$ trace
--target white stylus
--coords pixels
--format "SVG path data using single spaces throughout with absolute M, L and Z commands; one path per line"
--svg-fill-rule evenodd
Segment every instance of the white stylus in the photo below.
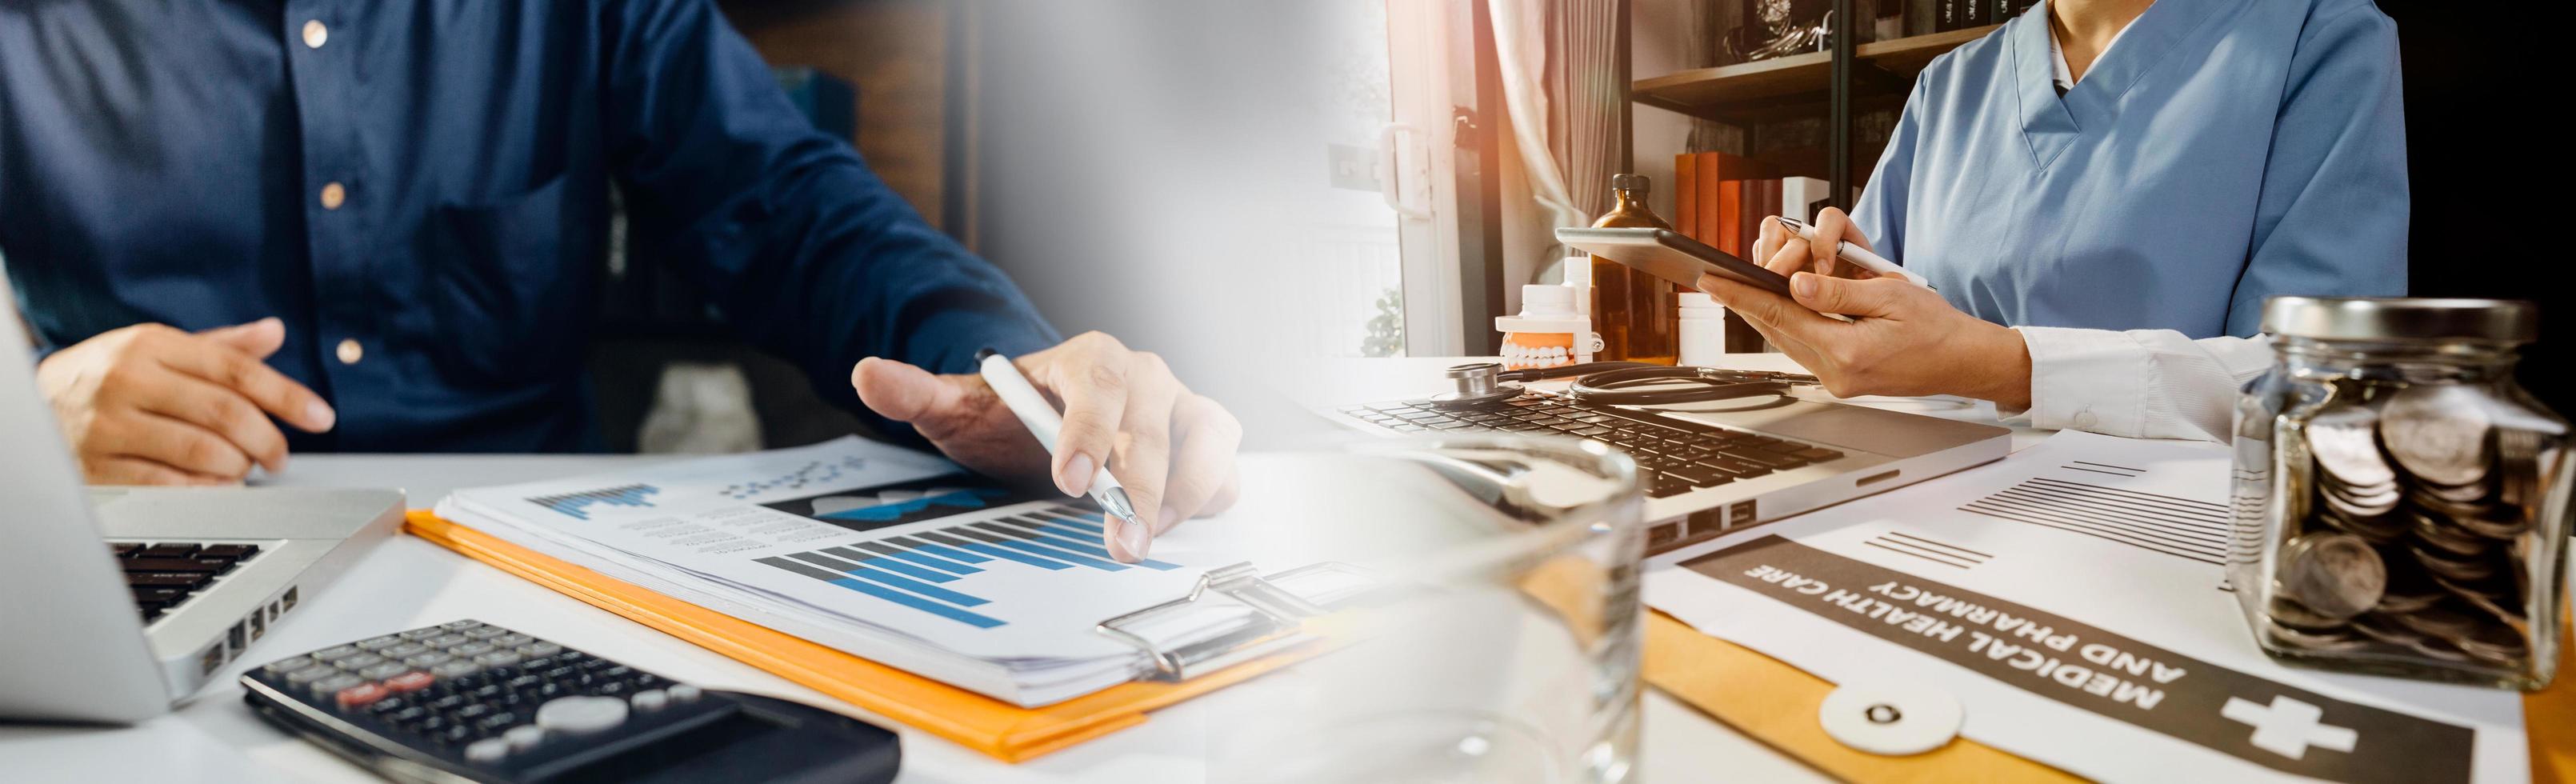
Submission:
M 1881 275 L 1896 276 L 1927 289 L 1933 288 L 1926 279 L 1852 242 L 1842 240 L 1836 249 L 1836 257 Z M 1786 228 L 1805 240 L 1814 241 L 1816 233 L 1814 227 L 1801 220 L 1785 216 L 1780 216 L 1776 219 Z
M 1059 432 L 1062 426 L 1061 415 L 1016 368 L 1007 357 L 988 348 L 978 352 L 979 374 L 1032 434 L 1052 455 L 1056 452 Z M 1129 525 L 1137 525 L 1136 512 L 1124 489 L 1103 464 L 1097 467 L 1087 494 L 1107 512 Z

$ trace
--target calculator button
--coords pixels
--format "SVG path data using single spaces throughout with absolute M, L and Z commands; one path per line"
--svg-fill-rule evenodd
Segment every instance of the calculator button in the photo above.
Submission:
M 502 738 L 507 741 L 513 750 L 523 751 L 538 744 L 545 737 L 545 729 L 536 725 L 521 725 L 503 732 Z
M 401 643 L 401 638 L 394 635 L 385 635 L 361 641 L 354 645 L 360 649 L 370 651 L 375 651 L 394 646 Z
M 459 632 L 484 626 L 481 622 L 473 620 L 460 620 L 441 624 L 439 628 L 454 632 Z
M 430 671 L 432 675 L 442 678 L 452 678 L 474 673 L 480 669 L 479 665 L 464 661 L 451 661 L 434 666 Z
M 628 700 L 637 711 L 649 712 L 658 710 L 666 706 L 670 700 L 668 696 L 663 690 L 644 690 L 633 694 Z
M 509 634 L 508 630 L 490 626 L 485 626 L 462 632 L 468 636 L 477 639 L 488 639 Z
M 385 698 L 388 694 L 380 685 L 369 683 L 362 683 L 339 690 L 334 699 L 342 707 L 354 707 L 374 703 Z
M 491 639 L 490 642 L 498 646 L 511 647 L 526 645 L 534 642 L 534 638 L 524 634 L 508 633 Z
M 468 745 L 464 751 L 464 755 L 469 762 L 486 763 L 496 762 L 505 758 L 511 750 L 511 746 L 507 740 L 500 738 L 487 738 Z
M 496 667 L 518 664 L 522 659 L 518 654 L 510 652 L 494 652 L 481 655 L 475 657 L 474 661 L 481 665 Z
M 549 642 L 537 642 L 519 646 L 516 651 L 529 657 L 542 657 L 553 656 L 563 651 L 562 646 Z
M 459 656 L 476 656 L 493 651 L 495 647 L 487 643 L 477 642 L 472 642 L 452 646 L 447 649 L 449 653 Z
M 312 666 L 288 672 L 285 677 L 290 684 L 300 685 L 312 683 L 327 678 L 337 677 L 342 674 L 335 668 L 318 666 Z
M 428 646 L 414 642 L 403 642 L 377 651 L 377 653 L 391 659 L 402 659 L 425 653 L 431 650 Z
M 468 643 L 472 639 L 462 634 L 449 633 L 430 638 L 425 641 L 429 645 L 440 647 L 447 647 Z
M 572 696 L 555 699 L 540 706 L 536 712 L 536 725 L 549 731 L 579 734 L 602 731 L 621 725 L 628 718 L 629 708 L 624 700 L 601 697 Z
M 298 657 L 275 662 L 267 665 L 262 669 L 267 673 L 280 675 L 292 672 L 309 669 L 317 663 L 308 657 Z
M 353 645 L 340 645 L 313 652 L 310 657 L 322 661 L 331 661 L 361 654 L 362 650 Z
M 396 636 L 409 640 L 420 640 L 438 636 L 446 632 L 438 627 L 425 627 L 399 632 Z
M 701 697 L 703 693 L 700 688 L 692 685 L 680 684 L 668 688 L 664 691 L 673 700 L 679 702 L 691 702 Z
M 314 694 L 321 695 L 337 694 L 345 689 L 365 684 L 364 680 L 351 675 L 339 674 L 313 682 L 308 686 Z
M 389 662 L 370 666 L 356 672 L 361 677 L 376 680 L 386 679 L 410 671 L 408 666 L 398 663 Z
M 453 657 L 442 652 L 431 652 L 405 657 L 403 660 L 405 664 L 415 667 L 429 667 L 451 661 Z
M 427 688 L 435 683 L 435 677 L 426 672 L 412 671 L 388 678 L 382 683 L 388 690 L 398 693 L 407 693 Z
M 388 660 L 381 656 L 370 653 L 361 653 L 355 655 L 339 658 L 331 663 L 345 670 L 354 671 L 386 663 Z

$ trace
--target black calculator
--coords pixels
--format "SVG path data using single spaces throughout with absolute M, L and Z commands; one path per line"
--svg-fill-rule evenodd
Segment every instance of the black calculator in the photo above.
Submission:
M 829 711 L 756 695 L 709 691 L 522 633 L 470 619 L 360 640 L 269 663 L 242 676 L 246 702 L 262 717 L 395 780 L 420 782 L 767 781 L 883 782 L 892 780 L 900 759 L 899 741 L 891 732 Z

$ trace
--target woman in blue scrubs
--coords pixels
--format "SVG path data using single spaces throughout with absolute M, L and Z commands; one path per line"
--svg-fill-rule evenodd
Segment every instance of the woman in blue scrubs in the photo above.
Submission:
M 1795 301 L 1719 278 L 1701 285 L 1816 372 L 1836 394 L 1960 394 L 1988 399 L 2035 425 L 2150 437 L 2224 438 L 2233 391 L 2270 361 L 2256 334 L 2263 300 L 2273 295 L 2402 296 L 2409 211 L 2395 26 L 2368 0 L 2047 0 L 1994 33 L 1938 58 L 1920 75 L 1882 159 L 1852 216 L 1829 210 L 1817 220 L 1820 241 L 1809 243 L 1766 223 L 1756 254 L 1791 279 Z M 1929 279 L 1937 294 L 1892 278 L 1874 279 L 1832 259 L 1833 240 L 1860 242 Z M 1810 311 L 1858 316 L 1846 324 Z

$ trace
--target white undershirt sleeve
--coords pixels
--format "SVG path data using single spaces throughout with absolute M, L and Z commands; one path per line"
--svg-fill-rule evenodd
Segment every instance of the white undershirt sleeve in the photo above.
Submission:
M 2195 340 L 2173 330 L 2120 331 L 2017 326 L 2031 357 L 2031 408 L 2025 411 L 2004 411 L 2007 422 L 2049 429 L 2074 429 L 2125 437 L 2228 441 L 2238 389 L 2271 367 L 2273 354 L 2267 338 L 2219 337 Z

